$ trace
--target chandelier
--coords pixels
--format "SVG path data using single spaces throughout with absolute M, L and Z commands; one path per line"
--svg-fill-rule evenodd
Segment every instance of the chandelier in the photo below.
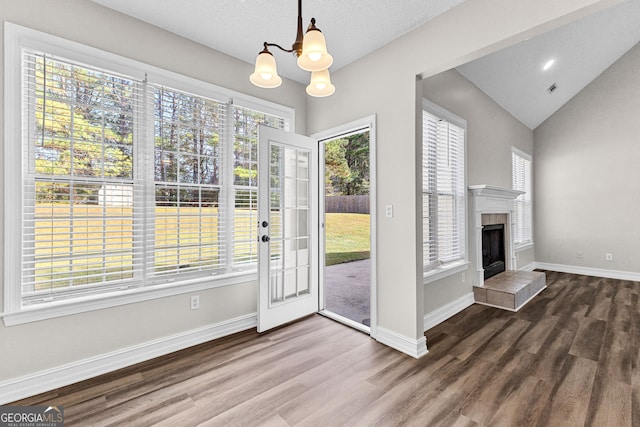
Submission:
M 311 72 L 310 83 L 306 89 L 307 94 L 316 97 L 325 97 L 331 95 L 335 92 L 335 86 L 331 83 L 329 69 L 333 62 L 333 58 L 327 51 L 325 38 L 321 31 L 315 26 L 315 18 L 312 18 L 305 35 L 302 29 L 301 0 L 298 0 L 297 35 L 291 49 L 286 49 L 275 43 L 264 42 L 263 49 L 256 58 L 254 73 L 250 75 L 250 81 L 256 86 L 264 88 L 275 88 L 281 85 L 282 79 L 277 73 L 276 61 L 268 47 L 276 47 L 285 52 L 293 53 L 297 58 L 297 64 L 303 70 Z

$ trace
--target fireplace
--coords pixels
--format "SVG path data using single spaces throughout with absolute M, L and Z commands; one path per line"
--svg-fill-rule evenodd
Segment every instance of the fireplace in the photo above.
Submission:
M 485 280 L 506 270 L 505 253 L 505 228 L 504 224 L 493 224 L 491 225 L 484 225 L 482 228 L 482 257 L 484 273 L 484 278 Z
M 474 232 L 471 233 L 470 240 L 471 247 L 475 247 L 475 258 L 471 260 L 474 268 L 472 285 L 482 287 L 485 279 L 500 272 L 517 270 L 517 265 L 513 238 L 514 222 L 515 218 L 513 200 L 523 193 L 519 191 L 487 185 L 473 185 L 469 187 L 471 195 L 472 206 L 471 215 Z M 487 239 L 496 241 L 486 249 L 485 243 Z

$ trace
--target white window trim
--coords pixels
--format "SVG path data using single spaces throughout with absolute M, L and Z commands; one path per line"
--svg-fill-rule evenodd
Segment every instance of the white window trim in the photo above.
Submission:
M 533 182 L 531 182 L 531 186 L 529 194 L 531 203 L 531 222 L 530 226 L 531 232 L 531 238 L 530 240 L 518 243 L 514 243 L 514 251 L 519 252 L 527 250 L 532 248 L 536 245 L 533 238 L 534 234 L 533 213 Z M 533 159 L 531 155 L 515 147 L 511 147 L 512 153 L 517 155 L 529 161 L 531 166 L 531 175 L 530 179 L 533 180 Z
M 22 224 L 22 207 L 24 203 L 22 185 L 22 161 L 15 161 L 22 158 L 22 144 L 9 144 L 5 141 L 22 141 L 22 86 L 14 83 L 22 81 L 22 48 L 27 47 L 44 51 L 76 61 L 127 75 L 142 80 L 146 77 L 154 83 L 165 83 L 177 89 L 188 91 L 202 96 L 211 97 L 285 118 L 288 124 L 286 131 L 295 129 L 295 109 L 221 87 L 65 39 L 5 21 L 4 86 L 5 90 L 4 103 L 4 216 L 4 312 L 0 313 L 6 326 L 15 325 L 155 299 L 175 295 L 249 282 L 257 280 L 257 268 L 216 276 L 204 276 L 145 287 L 84 296 L 23 308 L 21 304 L 21 227 L 15 224 Z
M 441 265 L 428 271 L 424 273 L 423 278 L 423 282 L 426 286 L 426 284 L 432 283 L 457 273 L 467 270 L 470 264 L 466 259 Z
M 439 265 L 425 272 L 423 267 L 423 285 L 429 284 L 466 270 L 470 264 L 469 260 L 468 213 L 468 195 L 465 193 L 464 202 L 465 231 L 464 244 L 464 257 L 463 259 Z M 467 121 L 434 103 L 428 100 L 423 98 L 422 103 L 422 109 L 432 114 L 447 120 L 451 123 L 464 129 L 464 188 L 467 189 L 467 175 L 468 171 L 467 158 Z M 422 158 L 422 126 L 419 126 L 420 134 L 418 139 L 420 142 L 420 154 L 419 158 Z M 419 180 L 420 196 L 422 199 L 422 170 L 420 168 Z M 422 200 L 420 200 L 420 218 L 422 218 Z M 421 251 L 419 258 L 421 264 L 423 261 L 423 255 Z M 420 121 L 422 123 L 422 111 L 419 111 Z M 421 243 L 420 248 L 423 248 Z

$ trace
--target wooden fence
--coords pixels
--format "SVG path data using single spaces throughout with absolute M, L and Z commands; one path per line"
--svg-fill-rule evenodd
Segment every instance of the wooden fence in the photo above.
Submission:
M 367 195 L 360 195 L 358 196 L 325 196 L 325 211 L 328 213 L 349 213 L 370 214 L 370 197 Z

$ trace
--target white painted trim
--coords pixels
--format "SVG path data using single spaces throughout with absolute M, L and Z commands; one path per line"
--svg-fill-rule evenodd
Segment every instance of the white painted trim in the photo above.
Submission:
M 344 324 L 364 333 L 370 336 L 370 327 L 338 314 L 324 309 L 317 313 L 328 318 Z
M 376 142 L 377 138 L 376 121 L 376 115 L 374 114 L 319 132 L 312 134 L 311 137 L 318 140 L 320 145 L 326 140 L 332 140 L 335 136 L 366 128 L 369 130 L 370 182 L 370 266 L 370 320 L 369 335 L 375 339 L 377 335 L 377 221 L 377 153 Z M 320 311 L 324 310 L 324 269 L 319 267 L 320 295 L 319 307 Z M 325 254 L 324 239 L 320 235 L 319 240 L 319 266 L 325 265 L 324 254 Z M 325 212 L 324 197 L 319 197 L 318 207 L 320 212 Z M 324 151 L 319 147 L 319 164 L 324 165 Z M 319 190 L 324 193 L 324 179 L 318 179 Z M 317 170 L 324 176 L 324 167 Z M 320 221 L 324 223 L 324 216 Z
M 257 322 L 256 312 L 247 315 L 151 341 L 53 368 L 37 372 L 13 379 L 0 382 L 0 405 L 55 389 L 145 361 L 212 340 L 246 330 L 254 328 Z
M 519 252 L 526 250 L 531 249 L 535 246 L 534 242 L 526 242 L 528 243 L 518 245 L 517 243 L 514 248 L 514 249 L 516 253 Z
M 417 359 L 420 358 L 428 353 L 426 342 L 426 337 L 422 336 L 420 339 L 412 339 L 382 327 L 378 325 L 376 340 L 381 343 L 397 350 Z
M 474 296 L 473 292 L 470 292 L 444 306 L 424 315 L 424 329 L 425 331 L 443 322 L 461 311 L 474 304 Z
M 537 268 L 538 268 L 535 262 L 533 262 L 529 264 L 518 269 L 520 271 L 532 271 Z
M 184 281 L 178 284 L 170 283 L 139 288 L 134 288 L 121 291 L 114 291 L 107 293 L 97 293 L 93 295 L 80 298 L 76 298 L 35 305 L 31 307 L 23 308 L 19 311 L 0 313 L 4 321 L 5 326 L 11 326 L 81 313 L 161 298 L 239 284 L 257 282 L 257 275 L 255 271 L 230 274 L 223 277 L 211 276 Z
M 470 264 L 467 260 L 462 260 L 456 262 L 439 267 L 428 271 L 423 274 L 423 283 L 428 284 L 437 281 L 454 274 L 459 272 L 466 271 Z
M 614 270 L 602 269 L 586 267 L 567 265 L 548 263 L 536 262 L 536 268 L 546 270 L 566 273 L 583 275 L 607 278 L 622 280 L 636 281 L 640 281 L 640 273 Z

